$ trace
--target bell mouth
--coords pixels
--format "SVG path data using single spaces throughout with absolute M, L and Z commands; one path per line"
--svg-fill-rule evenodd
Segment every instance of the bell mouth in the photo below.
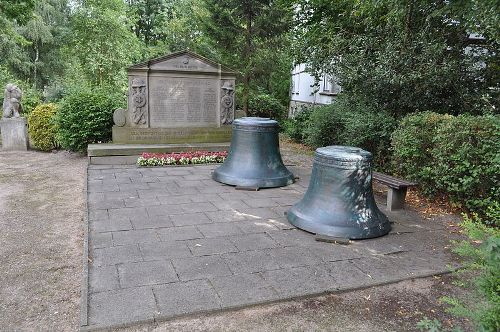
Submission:
M 374 238 L 383 236 L 389 233 L 392 228 L 389 221 L 385 215 L 379 211 L 377 207 L 374 207 L 377 211 L 369 221 L 365 222 L 363 226 L 355 221 L 356 217 L 354 214 L 348 221 L 341 218 L 337 219 L 333 216 L 326 218 L 316 218 L 311 215 L 311 211 L 302 211 L 299 202 L 287 211 L 286 217 L 290 224 L 305 231 L 315 234 L 344 238 L 354 240 L 360 240 Z

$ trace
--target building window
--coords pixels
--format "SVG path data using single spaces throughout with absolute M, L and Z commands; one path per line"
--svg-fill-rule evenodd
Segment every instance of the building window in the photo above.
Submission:
M 332 81 L 333 81 L 330 75 L 325 74 L 323 78 L 323 92 L 332 92 Z
M 326 74 L 323 77 L 322 84 L 322 88 L 320 92 L 320 94 L 331 95 L 335 95 L 339 93 L 341 89 L 339 85 L 336 82 L 334 77 L 330 75 Z
M 300 82 L 300 74 L 294 74 L 292 77 L 292 94 L 299 94 Z

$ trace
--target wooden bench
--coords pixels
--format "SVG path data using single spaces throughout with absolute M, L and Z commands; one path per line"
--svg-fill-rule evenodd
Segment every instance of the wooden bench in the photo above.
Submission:
M 387 209 L 390 211 L 401 209 L 403 209 L 405 204 L 405 199 L 408 187 L 415 186 L 418 184 L 411 182 L 378 172 L 372 172 L 372 179 L 382 184 L 387 186 L 389 188 L 388 192 L 387 201 Z

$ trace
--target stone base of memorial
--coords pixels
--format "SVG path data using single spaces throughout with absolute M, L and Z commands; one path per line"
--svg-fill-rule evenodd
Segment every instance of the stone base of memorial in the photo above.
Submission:
M 18 118 L 2 118 L 0 121 L 0 128 L 2 140 L 2 150 L 15 151 L 26 151 L 28 148 L 28 141 L 27 120 L 23 116 Z
M 231 133 L 232 131 L 230 126 L 218 127 L 193 127 L 171 128 L 143 128 L 123 127 L 113 126 L 112 131 L 112 137 L 113 143 L 124 144 L 167 144 L 190 143 L 212 143 L 229 142 L 231 139 Z

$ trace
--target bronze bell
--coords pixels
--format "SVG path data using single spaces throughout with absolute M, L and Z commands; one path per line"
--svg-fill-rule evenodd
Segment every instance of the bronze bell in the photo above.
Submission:
M 371 168 L 372 154 L 359 148 L 343 146 L 329 146 L 316 149 L 310 182 L 304 197 L 287 212 L 287 218 L 291 224 L 306 231 L 323 235 L 353 239 L 363 239 L 377 237 L 387 234 L 391 229 L 390 223 L 386 216 L 379 210 L 375 202 L 372 189 L 372 177 Z
M 231 185 L 247 187 L 257 187 L 261 188 L 286 186 L 294 182 L 294 175 L 284 166 L 279 149 L 279 140 L 278 133 L 279 129 L 277 121 L 268 118 L 250 117 L 243 117 L 234 121 L 230 150 L 228 156 L 223 164 L 215 170 L 212 177 L 216 181 Z

